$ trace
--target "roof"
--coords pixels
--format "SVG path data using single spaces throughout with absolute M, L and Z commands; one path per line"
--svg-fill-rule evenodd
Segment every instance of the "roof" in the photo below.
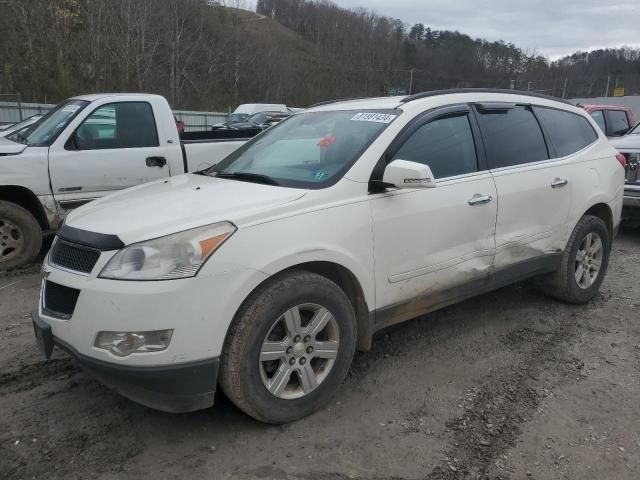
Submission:
M 379 97 L 355 99 L 334 100 L 318 103 L 309 108 L 316 111 L 339 110 L 384 109 L 404 109 L 414 105 L 435 104 L 443 104 L 456 102 L 488 102 L 492 101 L 511 102 L 522 102 L 531 103 L 532 99 L 537 99 L 536 103 L 541 105 L 556 106 L 560 104 L 563 108 L 576 111 L 576 106 L 562 99 L 532 92 L 514 90 L 492 89 L 469 89 L 434 90 L 407 96 Z
M 98 93 L 94 94 L 90 94 L 75 96 L 71 99 L 79 100 L 83 100 L 91 102 L 101 99 L 109 97 L 120 97 L 125 96 L 138 97 L 142 96 L 153 97 L 159 97 L 159 95 L 143 93 Z

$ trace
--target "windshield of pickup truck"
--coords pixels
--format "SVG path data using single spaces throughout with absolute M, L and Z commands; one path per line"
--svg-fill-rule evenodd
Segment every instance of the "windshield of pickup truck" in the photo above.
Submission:
M 12 141 L 25 144 L 31 146 L 49 146 L 55 139 L 58 135 L 89 102 L 81 100 L 72 100 L 62 103 L 51 110 L 35 124 L 24 131 L 18 132 L 8 137 Z
M 397 110 L 350 110 L 348 111 L 331 111 L 309 112 L 294 115 L 256 137 L 231 154 L 218 164 L 204 172 L 209 175 L 245 181 L 251 181 L 276 185 L 306 188 L 320 188 L 336 182 L 351 166 L 361 154 L 401 112 Z

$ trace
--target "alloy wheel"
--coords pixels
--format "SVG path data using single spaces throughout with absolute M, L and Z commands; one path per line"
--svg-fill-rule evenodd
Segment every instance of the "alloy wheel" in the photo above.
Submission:
M 282 399 L 293 399 L 302 397 L 311 393 L 325 380 L 335 363 L 340 343 L 338 323 L 331 312 L 323 306 L 316 304 L 302 304 L 290 308 L 274 321 L 263 341 L 260 352 L 260 375 L 265 388 L 273 395 Z

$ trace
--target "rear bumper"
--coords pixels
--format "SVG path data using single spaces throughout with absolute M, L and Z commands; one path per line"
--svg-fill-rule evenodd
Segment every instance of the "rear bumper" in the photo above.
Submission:
M 59 338 L 52 336 L 53 344 L 69 353 L 77 362 L 81 368 L 100 382 L 124 396 L 140 404 L 158 410 L 175 413 L 188 412 L 204 409 L 213 405 L 218 376 L 219 358 L 170 365 L 141 367 L 118 365 L 82 355 L 74 348 Z M 51 329 L 46 322 L 40 318 L 37 312 L 32 312 L 32 321 L 45 329 Z

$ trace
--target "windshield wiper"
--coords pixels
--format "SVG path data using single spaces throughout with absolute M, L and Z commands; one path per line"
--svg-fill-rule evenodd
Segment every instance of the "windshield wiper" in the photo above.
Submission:
M 248 172 L 219 172 L 214 176 L 218 178 L 236 179 L 241 181 L 245 181 L 257 183 L 261 183 L 270 185 L 279 186 L 279 182 L 270 177 L 265 175 Z

